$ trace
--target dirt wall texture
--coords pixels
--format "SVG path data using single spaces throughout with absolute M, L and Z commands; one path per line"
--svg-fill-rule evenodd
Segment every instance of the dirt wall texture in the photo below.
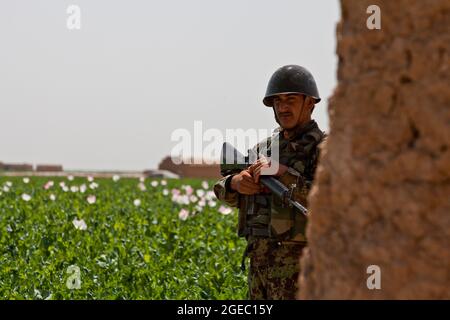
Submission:
M 342 18 L 337 27 L 338 85 L 329 104 L 330 135 L 323 147 L 315 184 L 309 196 L 311 217 L 308 229 L 309 249 L 301 260 L 301 269 L 299 299 L 450 299 L 450 89 L 450 2 L 445 0 L 412 1 L 408 0 L 388 1 L 341 0 Z M 381 30 L 369 30 L 366 25 L 368 5 L 378 5 L 381 10 Z M 367 289 L 367 268 L 370 264 L 380 266 L 381 289 Z

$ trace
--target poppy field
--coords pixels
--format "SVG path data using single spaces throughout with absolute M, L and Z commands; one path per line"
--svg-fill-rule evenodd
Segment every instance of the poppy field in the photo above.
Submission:
M 236 211 L 219 203 L 211 190 L 213 181 L 140 178 L 112 178 L 70 177 L 57 178 L 37 177 L 0 177 L 0 299 L 245 299 L 247 294 L 246 275 L 240 269 L 241 257 L 246 242 L 236 236 Z

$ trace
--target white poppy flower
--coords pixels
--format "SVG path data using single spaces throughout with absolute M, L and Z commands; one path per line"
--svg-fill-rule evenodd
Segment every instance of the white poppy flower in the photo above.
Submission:
M 73 225 L 74 225 L 76 229 L 81 230 L 86 230 L 87 228 L 87 226 L 84 220 L 83 219 L 79 220 L 75 218 L 73 221 Z
M 88 176 L 87 178 L 88 182 L 93 182 L 94 180 L 95 179 L 91 176 Z
M 138 188 L 142 191 L 146 191 L 146 187 L 144 183 L 140 182 L 138 185 Z
M 141 200 L 139 199 L 135 199 L 133 203 L 135 207 L 136 206 L 137 207 L 141 205 Z
M 152 187 L 157 187 L 158 185 L 158 181 L 152 181 L 151 184 Z
M 206 206 L 206 203 L 204 199 L 201 199 L 198 203 L 198 205 L 202 207 Z
M 172 197 L 172 201 L 177 203 L 181 205 L 189 205 L 190 201 L 189 200 L 189 196 L 185 195 L 173 195 Z
M 73 181 L 74 179 L 75 178 L 71 175 L 70 174 L 67 178 L 69 181 Z
M 112 178 L 114 182 L 116 182 L 120 180 L 120 176 L 118 175 L 114 175 Z
M 53 201 L 57 200 L 56 199 L 56 196 L 53 194 L 50 195 L 50 200 Z
M 53 181 L 49 181 L 44 185 L 44 189 L 47 190 L 54 186 L 54 182 Z
M 196 190 L 196 195 L 201 198 L 204 197 L 205 194 L 205 190 L 201 189 L 197 189 L 199 190 Z
M 192 194 L 194 189 L 190 186 L 186 186 L 185 191 L 187 195 L 191 195 Z
M 207 190 L 209 187 L 209 185 L 207 181 L 203 181 L 201 185 L 202 185 L 202 188 Z
M 74 193 L 78 192 L 79 188 L 77 186 L 73 186 L 71 187 L 70 188 L 71 192 Z
M 180 197 L 180 204 L 189 205 L 190 201 L 189 197 L 188 195 L 184 195 Z
M 215 200 L 216 198 L 216 197 L 213 191 L 209 191 L 205 194 L 207 195 L 205 196 L 207 200 Z
M 188 218 L 189 214 L 189 213 L 190 212 L 185 209 L 181 209 L 178 215 L 180 219 L 184 221 Z
M 27 202 L 31 200 L 31 196 L 27 194 L 22 194 L 22 199 Z
M 79 188 L 79 189 L 81 193 L 85 193 L 87 189 L 87 186 L 84 184 L 82 184 Z
M 27 184 L 31 181 L 30 180 L 28 177 L 24 177 L 26 178 L 23 178 L 23 182 L 26 184 Z
M 163 193 L 164 196 L 167 196 L 169 194 L 169 190 L 168 189 L 164 189 L 162 193 Z
M 211 207 L 215 207 L 217 203 L 216 202 L 216 201 L 211 200 L 208 202 L 208 206 Z
M 232 209 L 228 207 L 221 205 L 218 210 L 221 214 L 226 215 L 230 214 L 232 211 Z
M 166 186 L 167 185 L 167 181 L 166 180 L 162 180 L 161 183 L 161 185 Z
M 96 203 L 96 196 L 94 195 L 90 195 L 89 197 L 88 195 L 87 201 L 89 204 L 93 204 Z

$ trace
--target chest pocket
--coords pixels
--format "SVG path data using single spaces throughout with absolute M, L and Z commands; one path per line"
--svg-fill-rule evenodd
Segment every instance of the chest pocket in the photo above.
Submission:
M 246 196 L 245 197 L 247 205 L 241 208 L 239 221 L 238 234 L 245 237 L 251 236 L 260 237 L 271 237 L 270 230 L 271 204 L 271 194 L 256 194 L 258 195 Z

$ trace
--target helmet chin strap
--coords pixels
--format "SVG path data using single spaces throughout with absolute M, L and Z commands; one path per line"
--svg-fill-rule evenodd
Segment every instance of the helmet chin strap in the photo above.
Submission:
M 305 95 L 303 101 L 301 108 L 301 110 L 298 120 L 296 127 L 300 126 L 302 124 L 298 122 L 301 121 L 302 121 L 303 117 L 303 115 L 305 108 L 305 103 L 307 98 Z
M 278 118 L 274 107 L 272 107 L 273 109 L 275 119 L 277 123 L 281 126 L 281 125 Z

